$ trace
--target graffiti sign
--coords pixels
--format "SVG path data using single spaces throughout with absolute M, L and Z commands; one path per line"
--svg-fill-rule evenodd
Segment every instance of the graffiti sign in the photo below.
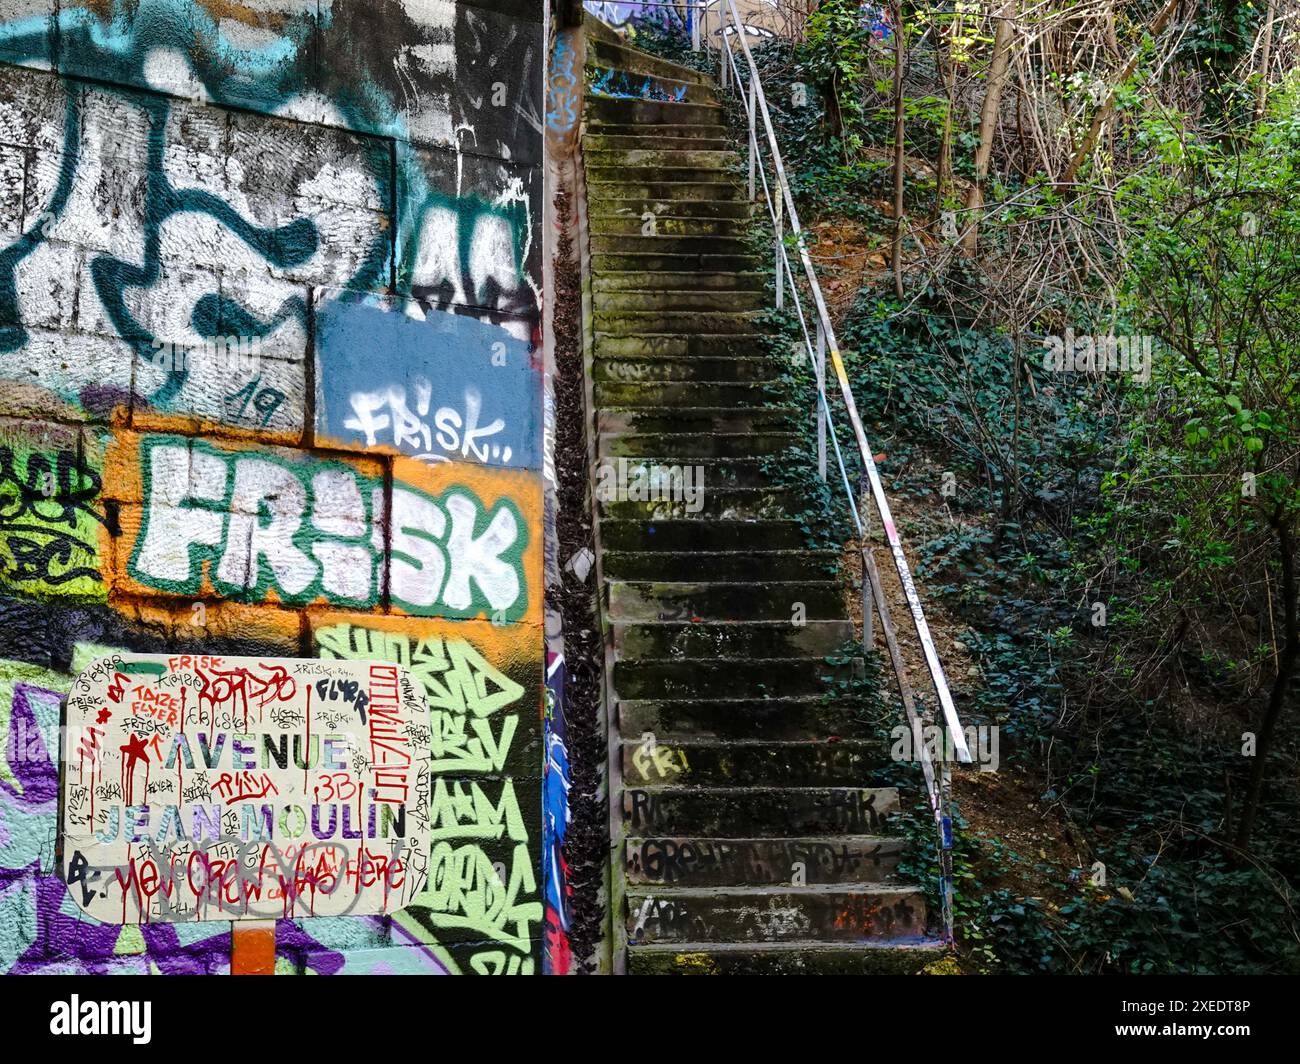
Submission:
M 138 923 L 279 917 L 387 914 L 401 908 L 424 888 L 429 846 L 427 711 L 421 689 L 399 665 L 374 662 L 341 663 L 211 656 L 117 655 L 97 660 L 79 677 L 67 699 L 61 804 L 64 880 L 83 911 L 105 922 Z

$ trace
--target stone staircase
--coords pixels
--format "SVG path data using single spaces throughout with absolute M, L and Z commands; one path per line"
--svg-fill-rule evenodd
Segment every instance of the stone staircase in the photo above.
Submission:
M 582 149 L 587 191 L 590 346 L 599 463 L 615 468 L 694 466 L 703 470 L 703 507 L 691 513 L 688 501 L 604 497 L 597 505 L 603 604 L 618 749 L 611 763 L 615 923 L 626 933 L 625 969 L 631 973 L 912 972 L 938 955 L 920 889 L 895 878 L 902 842 L 888 833 L 899 799 L 896 789 L 863 785 L 879 777 L 888 753 L 867 723 L 828 697 L 828 682 L 863 663 L 834 666 L 826 661 L 852 639 L 834 552 L 812 550 L 761 459 L 783 453 L 794 441 L 792 412 L 773 399 L 774 366 L 764 353 L 755 317 L 772 299 L 766 267 L 743 237 L 751 216 L 715 86 L 702 75 L 626 47 L 610 30 L 589 21 Z M 791 623 L 801 602 L 807 623 Z

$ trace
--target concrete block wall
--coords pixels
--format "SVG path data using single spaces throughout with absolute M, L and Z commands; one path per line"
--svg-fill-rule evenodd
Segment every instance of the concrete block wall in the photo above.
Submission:
M 432 709 L 434 863 L 421 903 L 395 917 L 282 920 L 277 931 L 278 971 L 527 974 L 542 968 L 542 376 L 539 350 L 543 39 L 541 0 L 265 0 L 237 6 L 208 0 L 0 0 L 0 739 L 0 972 L 221 972 L 229 969 L 229 924 L 97 926 L 79 914 L 54 871 L 58 699 L 84 664 L 109 649 L 399 660 L 422 680 Z

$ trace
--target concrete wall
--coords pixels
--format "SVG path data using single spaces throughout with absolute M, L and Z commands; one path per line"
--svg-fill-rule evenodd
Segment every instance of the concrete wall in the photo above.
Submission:
M 95 927 L 80 919 L 54 869 L 57 698 L 83 664 L 106 648 L 398 660 L 422 680 L 432 709 L 434 854 L 429 890 L 398 918 L 280 921 L 279 970 L 525 973 L 540 970 L 542 929 L 542 393 L 539 336 L 543 38 L 540 0 L 254 0 L 236 5 L 210 0 L 0 0 L 0 737 L 0 971 L 224 971 L 229 965 L 229 925 Z

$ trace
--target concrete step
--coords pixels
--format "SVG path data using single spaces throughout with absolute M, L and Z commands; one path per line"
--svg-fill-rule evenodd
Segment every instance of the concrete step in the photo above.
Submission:
M 635 337 L 613 336 L 597 332 L 593 339 L 594 354 L 596 358 L 636 358 L 650 360 L 662 357 L 673 358 L 696 357 L 766 357 L 768 353 L 766 339 L 759 334 L 700 334 L 692 336 L 661 334 L 645 334 Z
M 732 185 L 742 194 L 741 198 L 747 199 L 747 186 L 742 186 L 742 176 L 738 169 L 730 170 L 722 166 L 710 165 L 696 166 L 688 165 L 628 165 L 612 162 L 603 164 L 595 160 L 584 160 L 587 179 L 590 185 L 597 187 L 610 184 L 646 184 L 692 185 L 705 184 Z
M 636 215 L 615 209 L 589 218 L 589 228 L 592 233 L 606 235 L 631 235 L 644 234 L 647 230 L 661 235 L 714 236 L 742 236 L 750 223 L 743 217 L 709 217 L 686 214 L 679 215 L 656 212 L 647 208 Z
M 601 132 L 603 126 L 663 126 L 694 125 L 711 126 L 720 130 L 724 121 L 721 107 L 717 103 L 669 102 L 586 95 L 584 102 L 584 118 L 589 127 Z
M 768 302 L 766 292 L 757 289 L 743 290 L 676 290 L 659 288 L 601 292 L 599 301 L 603 313 L 612 314 L 663 312 L 678 313 L 686 311 L 723 314 L 750 313 L 766 308 Z
M 593 254 L 640 254 L 656 256 L 681 255 L 698 257 L 702 255 L 743 256 L 748 255 L 749 245 L 745 239 L 737 237 L 715 236 L 662 235 L 644 236 L 639 234 L 625 235 L 595 233 L 590 238 L 590 247 Z
M 664 741 L 696 741 L 709 738 L 728 741 L 773 741 L 806 739 L 811 736 L 868 739 L 877 738 L 877 724 L 860 710 L 847 709 L 833 700 L 818 696 L 812 697 L 757 700 L 747 699 L 646 699 L 620 700 L 616 705 L 621 734 L 628 736 L 642 736 L 649 733 Z M 812 630 L 816 624 L 833 622 L 811 622 L 804 631 Z
M 712 78 L 690 68 L 630 47 L 615 44 L 587 37 L 587 62 L 635 73 L 707 85 L 715 84 Z
M 591 140 L 600 140 L 611 137 L 632 137 L 652 139 L 657 145 L 682 141 L 718 140 L 730 146 L 734 146 L 723 127 L 714 122 L 700 123 L 679 122 L 650 128 L 641 123 L 623 123 L 602 121 L 597 124 L 589 123 L 583 139 L 584 144 Z
M 772 360 L 764 357 L 703 358 L 692 357 L 664 359 L 593 359 L 593 377 L 598 393 L 601 385 L 639 386 L 684 382 L 696 382 L 712 384 L 761 384 L 774 382 L 778 371 Z
M 753 272 L 737 274 L 703 274 L 696 272 L 658 271 L 606 273 L 592 278 L 592 293 L 598 295 L 609 293 L 635 291 L 707 291 L 738 292 L 763 291 L 770 278 L 767 273 Z
M 704 523 L 685 521 L 665 521 L 649 523 L 637 521 L 602 521 L 600 530 L 603 550 L 650 550 L 678 551 L 691 550 L 764 550 L 805 549 L 805 537 L 800 523 L 790 520 L 756 521 L 719 521 Z
M 663 838 L 628 838 L 624 844 L 624 869 L 627 882 L 637 885 L 691 886 L 766 885 L 790 884 L 801 879 L 807 884 L 881 883 L 891 881 L 906 843 L 903 839 L 870 835 L 769 839 L 724 839 L 689 837 Z
M 614 687 L 621 698 L 731 698 L 797 697 L 822 693 L 837 679 L 849 679 L 854 675 L 856 659 L 837 665 L 829 664 L 825 658 L 799 658 L 761 659 L 736 658 L 616 660 L 613 667 Z M 798 778 L 772 779 L 769 783 L 781 782 L 793 785 L 850 785 L 863 782 L 860 771 L 857 779 L 807 780 Z M 726 779 L 703 779 L 698 782 L 724 785 Z M 663 782 L 644 778 L 640 782 Z M 748 782 L 763 783 L 762 777 Z M 878 759 L 881 752 L 877 749 L 873 755 Z M 773 772 L 785 771 L 774 767 Z
M 675 462 L 685 459 L 716 457 L 745 457 L 783 453 L 800 438 L 792 433 L 765 432 L 761 433 L 601 433 L 598 439 L 598 457 L 651 457 L 669 459 Z
M 629 336 L 638 337 L 648 333 L 691 336 L 703 332 L 715 335 L 734 334 L 753 334 L 762 311 L 725 310 L 721 311 L 691 310 L 659 310 L 611 311 L 597 310 L 593 316 L 594 330 L 610 336 Z
M 622 747 L 624 779 L 634 785 L 655 784 L 666 786 L 858 786 L 889 783 L 891 779 L 887 745 L 849 741 L 776 743 L 688 741 L 628 736 Z M 701 691 L 702 698 L 713 693 Z
M 611 621 L 659 621 L 728 620 L 751 621 L 757 620 L 790 621 L 794 618 L 836 620 L 844 615 L 844 605 L 839 581 L 830 580 L 753 583 L 609 581 L 606 586 L 608 616 Z
M 660 145 L 652 148 L 595 148 L 584 145 L 583 159 L 590 173 L 593 168 L 616 167 L 621 170 L 631 168 L 671 169 L 688 168 L 707 171 L 730 172 L 741 164 L 741 158 L 736 151 Z
M 659 551 L 625 552 L 606 550 L 602 569 L 607 577 L 632 580 L 681 581 L 709 579 L 729 581 L 794 580 L 832 580 L 838 571 L 839 553 L 834 551 L 803 551 L 667 552 Z
M 687 622 L 615 622 L 612 626 L 615 649 L 623 658 L 712 657 L 791 657 L 835 654 L 855 637 L 852 626 L 847 620 L 826 620 L 818 619 L 797 627 L 787 621 Z M 629 580 L 642 578 L 606 569 L 606 577 Z
M 896 788 L 767 787 L 681 788 L 625 785 L 622 798 L 623 822 L 629 836 L 704 835 L 719 837 L 780 837 L 822 834 L 882 834 L 888 818 L 898 811 L 898 796 Z
M 923 941 L 927 930 L 925 895 L 916 887 L 885 885 L 845 886 L 825 884 L 800 887 L 772 886 L 734 887 L 636 887 L 628 889 L 626 923 L 629 942 L 775 942 L 813 939 L 820 942 Z
M 729 201 L 740 202 L 748 209 L 750 205 L 745 198 L 747 192 L 736 180 L 725 180 L 715 175 L 701 180 L 689 181 L 658 177 L 646 179 L 631 179 L 619 173 L 608 179 L 602 180 L 589 175 L 588 184 L 588 200 L 590 213 L 601 213 L 609 205 L 627 200 L 652 201 L 662 204 L 663 213 L 683 213 L 685 202 L 708 202 Z
M 585 72 L 586 99 L 610 99 L 717 105 L 719 99 L 716 87 L 702 83 L 636 73 L 589 62 Z
M 663 489 L 657 492 L 651 489 L 651 498 L 643 500 L 632 499 L 597 500 L 601 516 L 621 520 L 656 520 L 681 519 L 708 521 L 719 518 L 746 519 L 783 516 L 790 509 L 786 489 L 769 487 L 732 489 L 696 486 L 689 491 Z
M 698 253 L 687 250 L 672 252 L 665 250 L 646 250 L 642 251 L 592 251 L 592 269 L 595 275 L 642 271 L 687 271 L 691 270 L 748 272 L 753 270 L 756 264 L 752 256 L 745 253 L 728 254 L 705 251 Z
M 713 976 L 746 975 L 912 975 L 948 955 L 948 951 L 938 940 L 917 943 L 873 942 L 831 945 L 813 940 L 769 943 L 688 943 L 657 945 L 630 945 L 627 951 L 627 969 L 630 975 L 709 975 Z
M 680 148 L 684 150 L 735 151 L 735 145 L 715 127 L 709 126 L 699 135 L 674 136 L 682 126 L 660 131 L 642 129 L 639 133 L 632 132 L 612 134 L 589 131 L 584 134 L 582 141 L 584 152 L 590 150 L 648 150 Z M 601 125 L 603 131 L 614 127 Z
M 732 408 L 751 406 L 761 407 L 772 398 L 771 390 L 766 385 L 723 380 L 695 380 L 687 382 L 603 382 L 598 380 L 594 383 L 597 406 L 621 408 L 661 405 L 679 408 L 686 406 Z
M 702 459 L 688 463 L 693 467 L 691 476 L 712 488 L 768 487 L 773 484 L 772 477 L 764 471 L 762 458 L 728 458 L 724 459 Z M 631 483 L 633 478 L 654 475 L 653 465 L 658 464 L 650 459 L 627 459 L 624 463 L 610 462 L 610 472 L 604 472 L 605 464 L 598 466 L 597 476 L 607 478 L 614 476 L 620 478 L 626 483 Z M 660 477 L 674 478 L 684 476 L 686 472 L 676 473 L 671 469 L 658 471 Z M 646 473 L 638 472 L 644 465 Z
M 755 210 L 745 199 L 720 200 L 701 200 L 689 199 L 672 201 L 642 198 L 606 199 L 597 204 L 602 216 L 612 215 L 641 218 L 647 211 L 661 217 L 745 221 Z M 710 278 L 699 278 L 706 282 Z
M 652 406 L 620 408 L 607 407 L 597 416 L 597 430 L 603 433 L 750 433 L 782 431 L 797 423 L 799 410 L 786 407 L 764 407 L 760 404 L 738 407 L 674 407 L 668 404 L 657 404 Z

